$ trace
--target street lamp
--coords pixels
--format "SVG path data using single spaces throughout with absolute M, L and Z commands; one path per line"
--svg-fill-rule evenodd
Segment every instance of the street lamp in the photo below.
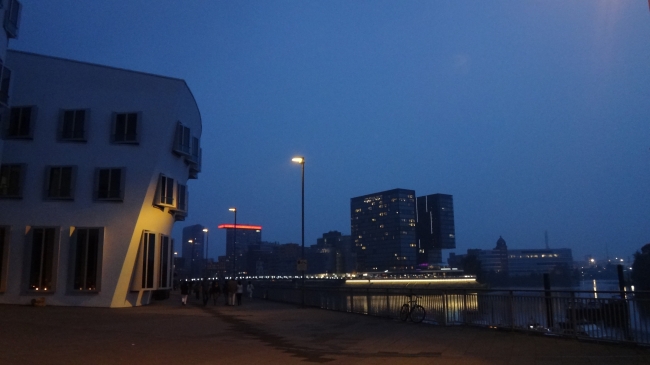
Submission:
M 194 274 L 194 262 L 195 258 L 194 249 L 195 247 L 194 240 L 191 239 L 187 241 L 191 245 L 192 249 L 191 251 L 190 274 L 191 279 Z
M 205 277 L 208 277 L 209 276 L 208 269 L 208 252 L 209 254 L 208 241 L 209 236 L 208 233 L 208 229 L 206 228 L 205 227 L 202 231 L 204 232 L 205 250 L 205 258 L 204 273 Z
M 234 226 L 233 247 L 233 279 L 232 277 L 233 281 L 237 272 L 236 268 L 237 256 L 237 245 L 236 247 L 237 241 L 236 242 L 237 234 L 237 209 L 233 207 L 234 208 L 229 208 L 229 211 L 234 212 Z
M 302 226 L 301 248 L 301 264 L 305 265 L 305 261 L 304 230 L 304 181 L 305 161 L 305 157 L 295 157 L 291 159 L 293 162 L 298 163 L 302 165 L 302 192 L 301 196 L 302 204 L 301 222 Z M 302 276 L 302 305 L 304 308 L 305 302 L 305 271 L 303 265 Z

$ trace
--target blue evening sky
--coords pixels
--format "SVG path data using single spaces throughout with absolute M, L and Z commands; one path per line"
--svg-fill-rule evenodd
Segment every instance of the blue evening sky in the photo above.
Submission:
M 224 252 L 225 232 L 216 230 L 217 224 L 233 222 L 228 207 L 238 207 L 238 222 L 263 225 L 263 240 L 300 243 L 300 166 L 289 161 L 295 155 L 306 156 L 305 204 L 306 246 L 331 229 L 350 234 L 350 197 L 396 188 L 414 189 L 418 195 L 445 193 L 454 195 L 457 253 L 470 248 L 492 248 L 501 234 L 510 248 L 544 248 L 544 231 L 548 231 L 550 247 L 571 247 L 577 260 L 588 254 L 629 257 L 650 239 L 650 12 L 646 0 L 500 0 L 356 1 L 352 0 L 306 1 L 225 1 L 131 0 L 127 1 L 21 0 L 23 8 L 19 39 L 10 41 L 10 48 L 185 79 L 198 102 L 203 122 L 203 173 L 190 183 L 190 216 L 173 230 L 178 243 L 182 227 L 197 223 L 210 227 L 211 257 Z

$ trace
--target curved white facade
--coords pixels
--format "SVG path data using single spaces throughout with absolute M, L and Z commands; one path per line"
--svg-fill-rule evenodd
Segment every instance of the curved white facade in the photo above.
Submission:
M 200 169 L 201 116 L 191 92 L 183 80 L 9 50 L 5 60 L 12 73 L 12 107 L 3 117 L 4 142 L 0 183 L 0 253 L 0 303 L 28 304 L 34 298 L 45 297 L 48 305 L 124 307 L 148 304 L 154 290 L 172 288 L 172 247 L 170 235 L 173 223 L 187 216 L 187 180 L 196 177 Z

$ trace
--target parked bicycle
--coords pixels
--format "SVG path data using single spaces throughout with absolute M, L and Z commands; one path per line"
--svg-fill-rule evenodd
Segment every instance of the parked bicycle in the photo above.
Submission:
M 406 321 L 409 317 L 413 323 L 419 323 L 423 321 L 426 315 L 426 311 L 422 306 L 417 303 L 418 299 L 422 296 L 415 296 L 416 299 L 410 300 L 401 307 L 399 316 L 402 321 Z

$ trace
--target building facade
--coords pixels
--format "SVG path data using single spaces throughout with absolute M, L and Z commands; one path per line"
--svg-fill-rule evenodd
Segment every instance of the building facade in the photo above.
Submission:
M 318 238 L 316 245 L 309 246 L 308 255 L 308 273 L 313 274 L 321 274 L 325 273 L 332 274 L 342 274 L 354 272 L 356 260 L 352 249 L 351 236 L 347 235 L 343 235 L 337 231 L 331 231 L 323 234 L 321 238 Z
M 430 269 L 441 266 L 443 261 L 442 254 L 442 249 L 452 249 L 456 248 L 455 233 L 453 199 L 452 195 L 444 194 L 432 194 L 417 198 L 417 261 L 418 267 L 425 269 Z
M 203 276 L 203 272 L 205 261 L 205 252 L 207 236 L 206 227 L 199 224 L 184 227 L 182 231 L 182 256 L 187 259 L 184 262 L 184 272 L 187 278 L 200 278 Z
M 553 249 L 550 248 L 546 249 L 533 249 L 507 250 L 508 260 L 508 266 L 509 274 L 513 276 L 526 275 L 533 273 L 541 274 L 545 273 L 549 273 L 560 268 L 572 269 L 573 265 L 572 249 L 564 248 Z
M 226 230 L 226 257 L 231 266 L 225 270 L 230 274 L 234 273 L 237 275 L 250 273 L 256 271 L 255 266 L 256 262 L 249 262 L 248 252 L 259 245 L 262 240 L 262 226 L 246 224 L 222 224 L 217 227 Z
M 475 249 L 468 249 L 466 255 L 450 255 L 449 261 L 449 265 L 453 267 L 459 267 L 466 256 L 475 256 L 480 263 L 482 271 L 486 273 L 499 273 L 508 276 L 521 276 L 535 274 L 547 274 L 559 269 L 570 270 L 573 266 L 572 250 L 568 248 L 560 248 L 554 249 L 550 248 L 538 249 L 508 249 L 506 242 L 502 237 L 498 238 L 495 248 L 491 250 Z
M 0 199 L 3 208 L 0 212 L 1 259 L 0 264 L 0 303 L 26 304 L 36 297 L 45 297 L 48 304 L 59 305 L 109 307 L 127 307 L 148 304 L 154 290 L 166 290 L 172 287 L 172 250 L 171 229 L 175 221 L 184 220 L 188 211 L 188 179 L 197 178 L 200 168 L 201 117 L 194 97 L 184 80 L 16 51 L 8 51 L 5 62 L 11 73 L 11 106 L 2 118 L 4 145 L 2 151 Z
M 406 189 L 394 189 L 357 197 L 351 199 L 351 235 L 357 256 L 357 271 L 409 270 L 416 268 L 416 208 L 415 191 Z
M 6 63 L 6 56 L 9 40 L 18 37 L 22 4 L 17 0 L 0 0 L 0 20 L 3 24 L 3 31 L 0 31 L 0 115 L 5 116 L 11 103 L 10 94 L 10 89 L 12 82 L 12 70 Z M 2 160 L 3 140 L 0 138 L 0 161 Z

